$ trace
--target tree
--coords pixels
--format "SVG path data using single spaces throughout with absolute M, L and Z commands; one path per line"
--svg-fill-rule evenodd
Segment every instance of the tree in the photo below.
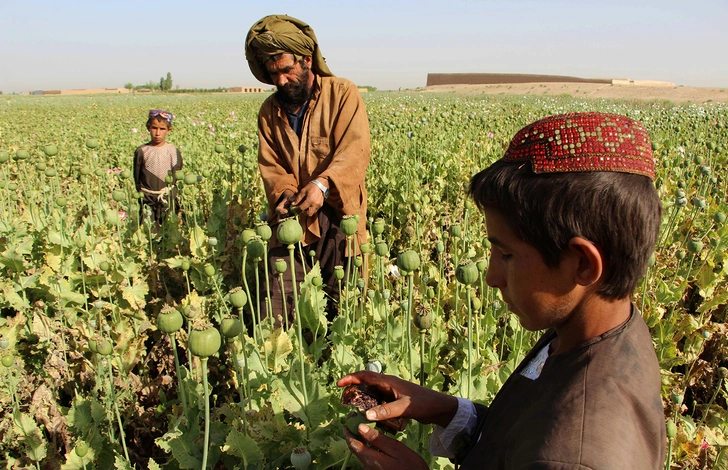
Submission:
M 168 72 L 166 77 L 165 84 L 165 90 L 171 90 L 173 85 L 171 73 L 169 72 Z
M 124 86 L 124 88 L 129 90 L 131 91 L 134 87 L 134 86 L 131 82 L 127 82 Z

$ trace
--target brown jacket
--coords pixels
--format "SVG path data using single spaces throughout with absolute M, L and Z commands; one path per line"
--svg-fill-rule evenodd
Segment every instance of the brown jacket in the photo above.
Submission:
M 368 120 L 364 104 L 356 86 L 346 79 L 335 77 L 322 77 L 317 75 L 313 93 L 304 120 L 301 139 L 289 125 L 286 115 L 274 95 L 265 100 L 259 112 L 259 166 L 265 189 L 270 211 L 274 210 L 285 190 L 297 192 L 312 180 L 318 178 L 326 179 L 330 188 L 330 193 L 326 203 L 332 206 L 339 218 L 345 215 L 360 214 L 357 246 L 366 240 L 366 191 L 364 181 L 370 158 L 370 140 Z M 304 232 L 303 244 L 308 245 L 317 241 L 321 236 L 317 217 L 301 215 L 300 219 Z M 275 222 L 274 213 L 270 221 Z
M 665 420 L 660 394 L 661 383 L 659 366 L 648 329 L 638 311 L 634 307 L 630 319 L 622 325 L 564 354 L 549 357 L 537 379 L 532 381 L 518 373 L 542 347 L 555 337 L 554 331 L 547 332 L 502 387 L 489 408 L 478 406 L 479 424 L 479 440 L 463 460 L 462 470 L 474 469 L 613 470 L 661 470 L 665 456 L 666 438 Z

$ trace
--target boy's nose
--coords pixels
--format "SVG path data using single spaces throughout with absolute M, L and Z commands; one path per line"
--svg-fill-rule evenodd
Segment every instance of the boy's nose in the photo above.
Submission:
M 502 277 L 499 273 L 496 266 L 494 265 L 492 257 L 486 272 L 486 276 L 485 280 L 487 285 L 492 288 L 502 288 Z

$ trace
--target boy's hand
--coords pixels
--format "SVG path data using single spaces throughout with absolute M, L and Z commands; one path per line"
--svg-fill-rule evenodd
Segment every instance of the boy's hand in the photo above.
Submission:
M 296 195 L 290 190 L 286 190 L 282 193 L 279 204 L 276 206 L 275 211 L 278 216 L 284 217 L 289 215 L 289 209 Z
M 307 184 L 300 190 L 292 202 L 294 205 L 298 206 L 301 212 L 311 216 L 315 215 L 323 205 L 324 201 L 323 191 L 313 184 Z
M 364 424 L 360 424 L 357 429 L 361 436 L 362 441 L 358 440 L 348 429 L 344 428 L 345 436 L 349 449 L 359 460 L 364 469 L 391 470 L 413 470 L 428 469 L 427 465 L 423 458 L 405 445 L 394 439 L 388 437 L 376 430 L 371 428 Z
M 457 398 L 415 384 L 396 377 L 368 371 L 361 371 L 343 377 L 337 381 L 337 386 L 342 387 L 351 384 L 364 384 L 376 388 L 385 395 L 393 397 L 394 401 L 367 410 L 366 417 L 372 421 L 381 421 L 399 417 L 410 418 L 426 424 L 433 423 L 445 428 L 451 421 L 458 409 L 458 402 Z

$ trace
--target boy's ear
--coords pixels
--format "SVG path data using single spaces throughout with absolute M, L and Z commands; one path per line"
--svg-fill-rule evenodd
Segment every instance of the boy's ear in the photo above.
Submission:
M 585 238 L 579 237 L 574 237 L 569 242 L 569 249 L 576 258 L 577 263 L 574 282 L 585 287 L 589 286 L 599 281 L 603 273 L 603 257 L 601 252 L 595 244 Z

